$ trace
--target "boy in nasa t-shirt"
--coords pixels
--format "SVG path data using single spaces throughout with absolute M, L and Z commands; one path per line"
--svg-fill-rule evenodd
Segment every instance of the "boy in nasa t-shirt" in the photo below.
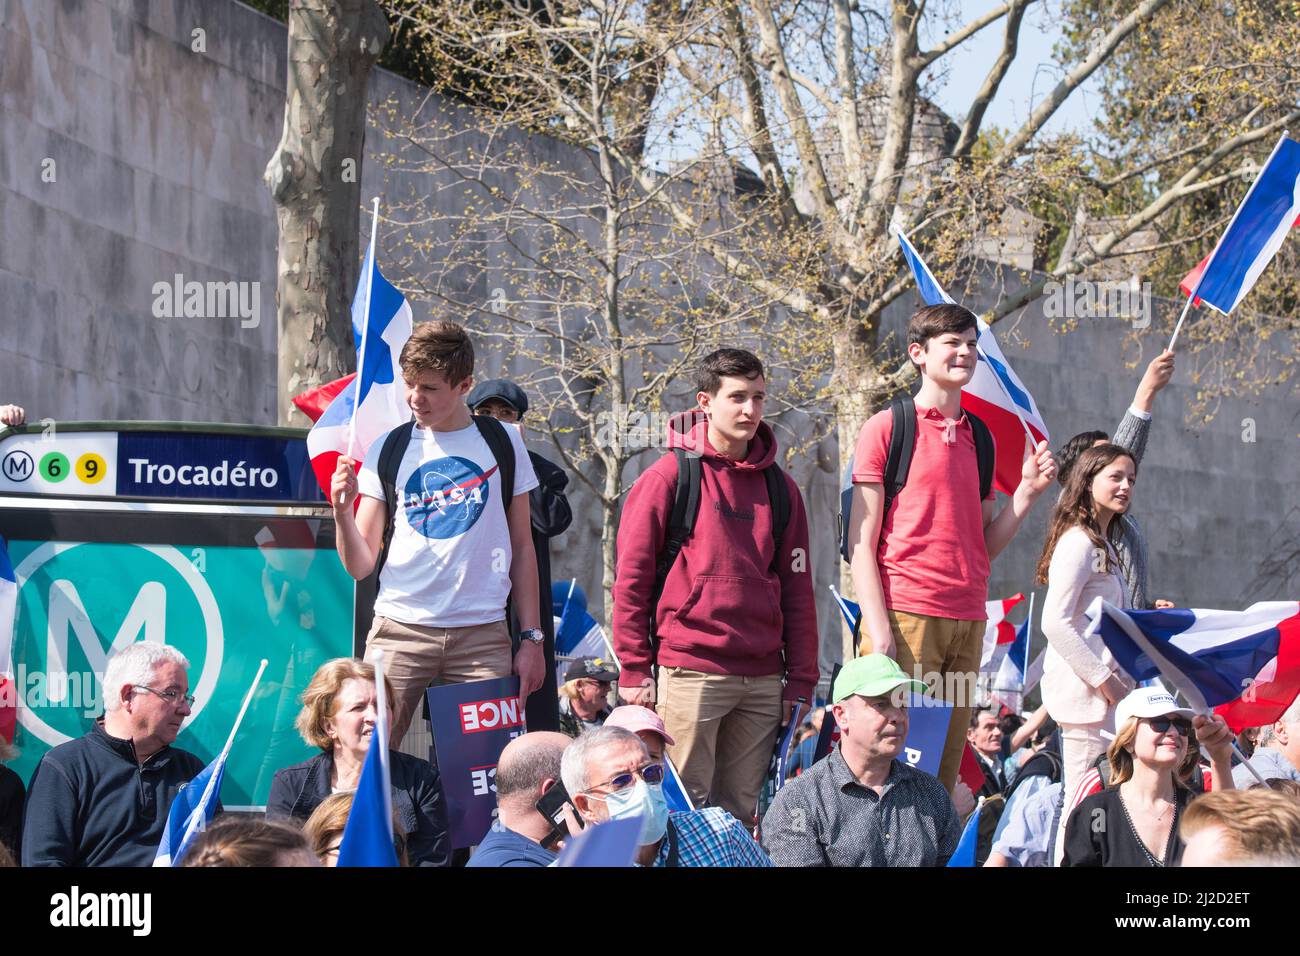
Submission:
M 374 620 L 366 644 L 366 660 L 382 648 L 393 693 L 392 746 L 401 742 L 428 685 L 437 677 L 449 682 L 464 682 L 520 674 L 522 700 L 542 683 L 543 671 L 536 564 L 532 541 L 528 493 L 539 484 L 518 429 L 505 426 L 515 454 L 514 486 L 504 508 L 501 470 L 464 401 L 472 382 L 473 347 L 463 328 L 448 321 L 419 325 L 400 354 L 407 401 L 415 415 L 410 441 L 396 472 L 397 510 L 389 552 L 381 572 Z M 358 477 L 351 459 L 341 457 L 330 496 L 338 527 L 338 551 L 346 569 L 358 581 L 373 572 L 388 518 L 382 481 L 376 471 L 385 435 L 369 447 Z M 513 655 L 505 604 L 512 591 L 521 629 L 520 650 Z M 353 518 L 352 502 L 358 492 L 363 498 Z

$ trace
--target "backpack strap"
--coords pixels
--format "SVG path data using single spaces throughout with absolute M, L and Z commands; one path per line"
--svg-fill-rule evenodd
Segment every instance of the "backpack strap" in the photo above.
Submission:
M 700 502 L 701 460 L 698 456 L 688 454 L 683 448 L 673 448 L 678 474 L 673 506 L 666 531 L 664 547 L 659 556 L 656 568 L 655 593 L 655 606 L 661 594 L 668 574 L 693 530 Z
M 916 409 L 912 396 L 904 396 L 891 402 L 892 428 L 883 482 L 885 494 L 882 522 L 898 494 L 906 484 L 914 451 L 916 436 Z
M 515 486 L 515 453 L 514 446 L 503 424 L 492 416 L 474 415 L 473 420 L 483 438 L 486 442 L 500 470 L 502 494 L 502 505 L 508 518 L 510 506 L 514 496 L 513 490 Z
M 409 421 L 393 429 L 388 433 L 381 448 L 376 470 L 382 484 L 386 509 L 386 519 L 381 548 L 373 573 L 377 582 L 387 558 L 395 528 L 397 505 L 396 479 L 400 465 L 411 440 L 413 427 Z
M 649 635 L 652 657 L 652 667 L 657 667 L 657 639 L 656 628 L 657 608 L 669 573 L 694 527 L 700 502 L 701 460 L 698 455 L 689 454 L 683 448 L 673 448 L 678 472 L 673 505 L 666 531 L 664 546 L 657 559 L 653 594 L 649 610 Z
M 990 431 L 980 418 L 967 410 L 965 413 L 970 421 L 976 451 L 980 486 L 980 501 L 983 502 L 991 492 L 995 468 L 995 445 Z
M 772 510 L 772 535 L 774 543 L 774 554 L 771 568 L 775 574 L 780 560 L 783 536 L 790 520 L 791 504 L 788 486 L 783 472 L 775 460 L 764 472 L 770 506 Z

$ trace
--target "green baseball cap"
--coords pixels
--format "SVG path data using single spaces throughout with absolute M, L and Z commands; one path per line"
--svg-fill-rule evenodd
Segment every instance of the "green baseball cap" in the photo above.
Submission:
M 909 689 L 924 694 L 928 689 L 923 682 L 909 678 L 896 661 L 882 653 L 871 653 L 853 659 L 842 667 L 832 689 L 832 703 L 838 703 L 850 696 L 879 697 L 887 696 L 896 688 L 906 685 Z

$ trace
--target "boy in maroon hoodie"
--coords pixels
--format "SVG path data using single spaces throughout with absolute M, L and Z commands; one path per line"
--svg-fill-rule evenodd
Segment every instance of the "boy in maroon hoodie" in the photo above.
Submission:
M 678 485 L 678 464 L 674 452 L 664 456 L 637 479 L 624 506 L 618 535 L 613 624 L 614 648 L 622 668 L 619 693 L 623 701 L 656 709 L 675 743 L 667 750 L 694 802 L 718 805 L 748 825 L 752 820 L 779 726 L 802 718 L 818 678 L 818 636 L 808 551 L 808 525 L 801 495 L 793 479 L 781 472 L 788 491 L 789 510 L 778 553 L 766 469 L 775 467 L 776 443 L 772 429 L 762 422 L 766 386 L 762 363 L 751 352 L 727 348 L 703 358 L 696 374 L 698 410 L 673 417 L 668 430 L 669 448 L 682 448 L 700 458 L 700 493 L 694 528 L 667 574 L 651 628 L 657 564 L 664 551 Z

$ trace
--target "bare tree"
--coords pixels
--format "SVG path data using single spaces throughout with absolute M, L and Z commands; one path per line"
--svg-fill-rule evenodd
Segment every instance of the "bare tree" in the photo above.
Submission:
M 368 75 L 389 38 L 386 16 L 376 0 L 293 0 L 288 16 L 288 74 L 283 134 L 263 176 L 275 202 L 280 235 L 277 266 L 278 370 L 277 412 L 280 423 L 288 425 L 297 414 L 290 400 L 294 394 L 345 375 L 355 366 L 349 307 L 358 271 L 359 184 L 365 134 Z
M 427 194 L 408 201 L 391 189 L 387 217 L 412 226 L 387 257 L 423 299 L 442 303 L 509 355 L 536 402 L 528 417 L 552 443 L 569 471 L 601 507 L 601 555 L 606 607 L 614 577 L 616 528 L 630 461 L 650 449 L 663 450 L 668 405 L 694 406 L 694 395 L 684 377 L 703 355 L 722 344 L 748 343 L 758 351 L 783 327 L 791 332 L 790 348 L 767 355 L 782 386 L 773 414 L 811 402 L 818 386 L 816 364 L 799 361 L 793 321 L 772 297 L 743 282 L 705 250 L 702 236 L 740 260 L 757 259 L 749 244 L 769 209 L 764 185 L 706 142 L 692 162 L 645 176 L 625 165 L 624 156 L 646 147 L 649 111 L 628 106 L 651 95 L 666 67 L 661 49 L 625 40 L 612 26 L 630 13 L 631 5 L 597 13 L 575 33 L 555 10 L 513 6 L 498 11 L 490 38 L 477 34 L 481 21 L 441 3 L 422 20 L 408 8 L 457 75 L 508 100 L 501 109 L 464 107 L 433 119 L 382 110 L 379 121 L 400 144 L 390 156 L 395 168 L 432 185 Z M 792 276 L 805 274 L 814 244 L 788 243 Z M 554 140 L 529 135 L 542 128 L 577 148 L 556 150 Z M 673 28 L 684 33 L 698 25 L 677 10 Z M 695 228 L 684 229 L 667 208 L 686 210 Z M 508 42 L 511 55 L 499 60 L 481 55 Z M 655 197 L 671 194 L 670 208 Z

